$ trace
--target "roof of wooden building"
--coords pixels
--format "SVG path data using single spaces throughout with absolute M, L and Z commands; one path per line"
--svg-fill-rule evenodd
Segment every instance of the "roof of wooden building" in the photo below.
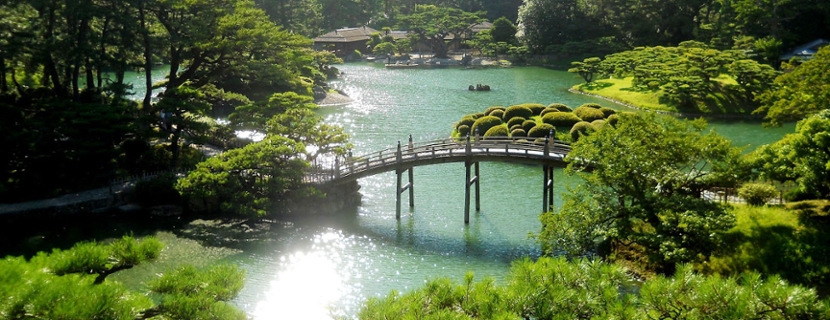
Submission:
M 315 42 L 338 43 L 345 43 L 369 40 L 372 33 L 379 32 L 376 30 L 366 26 L 361 27 L 338 29 L 317 37 L 312 40 Z

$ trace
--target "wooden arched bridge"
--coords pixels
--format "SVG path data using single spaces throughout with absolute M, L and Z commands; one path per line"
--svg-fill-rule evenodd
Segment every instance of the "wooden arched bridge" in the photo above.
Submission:
M 333 164 L 327 166 L 315 165 L 306 176 L 305 182 L 313 184 L 338 184 L 385 172 L 396 171 L 397 178 L 396 218 L 400 219 L 401 207 L 401 194 L 409 190 L 409 206 L 414 208 L 413 167 L 454 162 L 464 162 L 466 170 L 465 199 L 465 223 L 469 222 L 471 186 L 475 186 L 475 199 L 476 211 L 480 209 L 479 162 L 490 161 L 535 164 L 543 166 L 543 211 L 549 210 L 553 203 L 553 168 L 566 166 L 564 159 L 571 149 L 567 144 L 548 138 L 506 137 L 468 137 L 464 139 L 454 139 L 450 138 L 414 143 L 410 135 L 408 144 L 402 146 L 399 140 L 397 147 L 358 156 L 349 155 L 343 158 L 336 158 Z M 408 183 L 403 185 L 402 176 L 404 172 L 408 172 Z

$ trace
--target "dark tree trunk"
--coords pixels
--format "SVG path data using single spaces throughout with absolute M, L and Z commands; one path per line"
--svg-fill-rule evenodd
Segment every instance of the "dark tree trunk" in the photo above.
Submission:
M 152 65 L 153 67 L 150 36 L 146 26 L 145 7 L 145 2 L 141 0 L 139 7 L 139 16 L 144 50 L 143 50 L 145 61 L 144 65 L 145 73 L 145 82 L 146 90 L 142 105 L 145 114 L 151 112 L 152 86 Z
M 94 89 L 95 87 L 95 80 L 94 76 L 93 71 L 94 68 L 90 58 L 88 56 L 85 60 L 85 66 L 86 84 L 86 88 L 89 89 Z
M 0 92 L 4 93 L 8 91 L 8 84 L 6 78 L 6 65 L 5 60 L 1 55 L 0 58 Z

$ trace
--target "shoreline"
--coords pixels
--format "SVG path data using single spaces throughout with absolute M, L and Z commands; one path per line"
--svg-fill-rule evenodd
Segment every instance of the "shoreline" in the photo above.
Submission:
M 763 120 L 763 116 L 756 115 L 736 114 L 718 114 L 696 113 L 687 113 L 658 110 L 636 106 L 616 99 L 592 93 L 581 91 L 572 87 L 568 89 L 569 92 L 593 97 L 605 100 L 611 102 L 633 109 L 678 117 L 685 118 L 695 118 L 724 119 L 749 120 Z
M 325 92 L 320 99 L 314 99 L 314 103 L 321 107 L 333 106 L 344 105 L 349 104 L 354 102 L 355 100 L 339 92 Z

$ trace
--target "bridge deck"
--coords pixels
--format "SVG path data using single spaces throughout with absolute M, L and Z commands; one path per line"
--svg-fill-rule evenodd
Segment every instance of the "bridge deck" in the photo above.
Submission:
M 410 140 L 409 144 L 379 151 L 360 156 L 337 159 L 334 165 L 327 169 L 317 166 L 306 178 L 306 182 L 318 184 L 329 183 L 338 183 L 350 181 L 384 172 L 395 171 L 399 172 L 417 166 L 454 162 L 474 162 L 489 161 L 512 162 L 547 165 L 552 166 L 565 166 L 564 159 L 570 150 L 569 146 L 560 142 L 543 138 L 536 138 L 488 137 L 484 139 L 442 139 L 418 143 L 414 143 Z

